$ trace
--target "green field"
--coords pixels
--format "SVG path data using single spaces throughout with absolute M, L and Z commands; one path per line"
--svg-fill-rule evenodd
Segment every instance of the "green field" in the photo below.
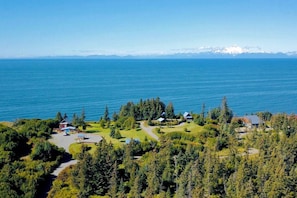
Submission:
M 119 131 L 122 137 L 121 139 L 117 139 L 110 137 L 110 129 L 108 128 L 103 128 L 97 123 L 88 123 L 88 127 L 86 128 L 86 132 L 89 133 L 95 133 L 105 138 L 107 142 L 111 142 L 116 147 L 120 146 L 126 142 L 124 141 L 128 138 L 132 139 L 138 139 L 142 142 L 143 141 L 147 138 L 149 140 L 153 140 L 146 132 L 139 128 L 135 129 L 125 130 L 121 130 Z
M 176 132 L 184 132 L 186 128 L 188 133 L 189 131 L 192 134 L 196 134 L 202 131 L 203 129 L 203 127 L 198 125 L 193 122 L 187 123 L 189 122 L 185 122 L 178 125 L 174 126 L 167 127 L 169 126 L 163 126 L 161 127 L 161 131 L 165 133 Z

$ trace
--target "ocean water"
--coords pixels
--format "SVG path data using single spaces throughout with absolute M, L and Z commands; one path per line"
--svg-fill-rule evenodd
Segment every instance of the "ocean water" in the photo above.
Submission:
M 137 102 L 141 99 L 160 97 L 164 103 L 172 102 L 175 108 L 175 113 L 189 111 L 200 112 L 202 104 L 206 105 L 206 110 L 219 106 L 223 97 L 227 97 L 228 104 L 235 114 L 239 116 L 261 111 L 297 113 L 297 59 L 202 59 L 198 60 L 186 59 L 175 60 L 169 59 L 165 60 L 121 59 L 108 60 L 92 59 L 53 59 L 41 60 L 0 60 L 0 120 L 13 121 L 20 118 L 54 118 L 58 111 L 65 113 L 71 118 L 74 113 L 80 115 L 83 108 L 86 114 L 86 119 L 96 121 L 103 115 L 106 104 L 111 116 L 114 111 L 119 112 L 120 106 L 130 101 Z

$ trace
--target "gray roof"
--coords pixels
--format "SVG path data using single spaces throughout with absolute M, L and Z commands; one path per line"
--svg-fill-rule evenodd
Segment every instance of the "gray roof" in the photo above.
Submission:
M 246 118 L 250 121 L 252 125 L 256 125 L 260 123 L 260 118 L 256 115 L 249 115 L 244 117 Z

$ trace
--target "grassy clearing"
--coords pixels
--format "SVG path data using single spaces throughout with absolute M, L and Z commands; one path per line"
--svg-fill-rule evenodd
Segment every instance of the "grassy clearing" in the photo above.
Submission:
M 193 122 L 187 123 L 189 122 L 186 122 L 179 125 L 173 126 L 167 127 L 169 126 L 162 126 L 161 131 L 165 133 L 176 132 L 185 132 L 185 130 L 186 128 L 188 133 L 189 132 L 191 134 L 196 134 L 202 131 L 203 129 L 203 127 L 198 125 Z
M 226 148 L 227 149 L 224 149 L 220 151 L 217 152 L 217 155 L 220 157 L 226 157 L 230 155 L 230 149 Z M 242 147 L 237 147 L 237 151 L 239 155 L 244 153 L 244 148 Z
M 100 135 L 105 138 L 107 142 L 111 142 L 115 147 L 119 147 L 120 146 L 124 143 L 127 138 L 134 139 L 139 139 L 141 142 L 145 140 L 145 138 L 151 140 L 153 139 L 142 130 L 140 129 L 122 130 L 120 130 L 121 135 L 122 137 L 121 139 L 117 139 L 110 137 L 110 129 L 108 128 L 103 128 L 97 123 L 88 123 L 89 126 L 87 127 L 86 132 L 89 133 L 95 133 Z
M 81 152 L 81 147 L 84 145 L 88 147 L 89 149 L 90 154 L 93 154 L 95 152 L 96 148 L 96 147 L 95 143 L 72 143 L 69 147 L 69 153 L 73 155 L 74 156 L 75 156 L 79 153 Z
M 13 126 L 13 122 L 2 121 L 4 122 L 0 122 L 0 124 L 1 124 L 8 127 L 12 127 Z

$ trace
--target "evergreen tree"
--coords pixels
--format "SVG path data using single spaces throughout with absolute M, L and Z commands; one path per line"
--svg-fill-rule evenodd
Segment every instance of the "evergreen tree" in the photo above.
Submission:
M 64 119 L 63 118 L 61 112 L 57 112 L 56 117 L 55 119 L 60 122 Z
M 106 104 L 104 115 L 103 118 L 105 121 L 109 121 L 110 120 L 109 116 L 109 112 L 108 107 Z
M 109 189 L 109 193 L 108 193 L 111 198 L 117 198 L 118 186 L 118 174 L 117 167 L 117 163 L 115 160 L 115 164 L 113 166 L 113 170 L 111 176 Z
M 83 109 L 82 108 L 81 117 L 79 119 L 79 124 L 85 131 L 86 127 L 86 123 L 85 121 L 86 117 L 85 114 L 85 110 Z
M 222 100 L 222 102 L 220 112 L 219 121 L 221 124 L 225 124 L 230 123 L 231 119 L 232 119 L 233 115 L 232 111 L 230 110 L 228 106 L 226 97 L 225 96 Z
M 174 108 L 172 102 L 170 102 L 167 106 L 165 110 L 166 118 L 173 119 L 175 116 L 174 112 Z

